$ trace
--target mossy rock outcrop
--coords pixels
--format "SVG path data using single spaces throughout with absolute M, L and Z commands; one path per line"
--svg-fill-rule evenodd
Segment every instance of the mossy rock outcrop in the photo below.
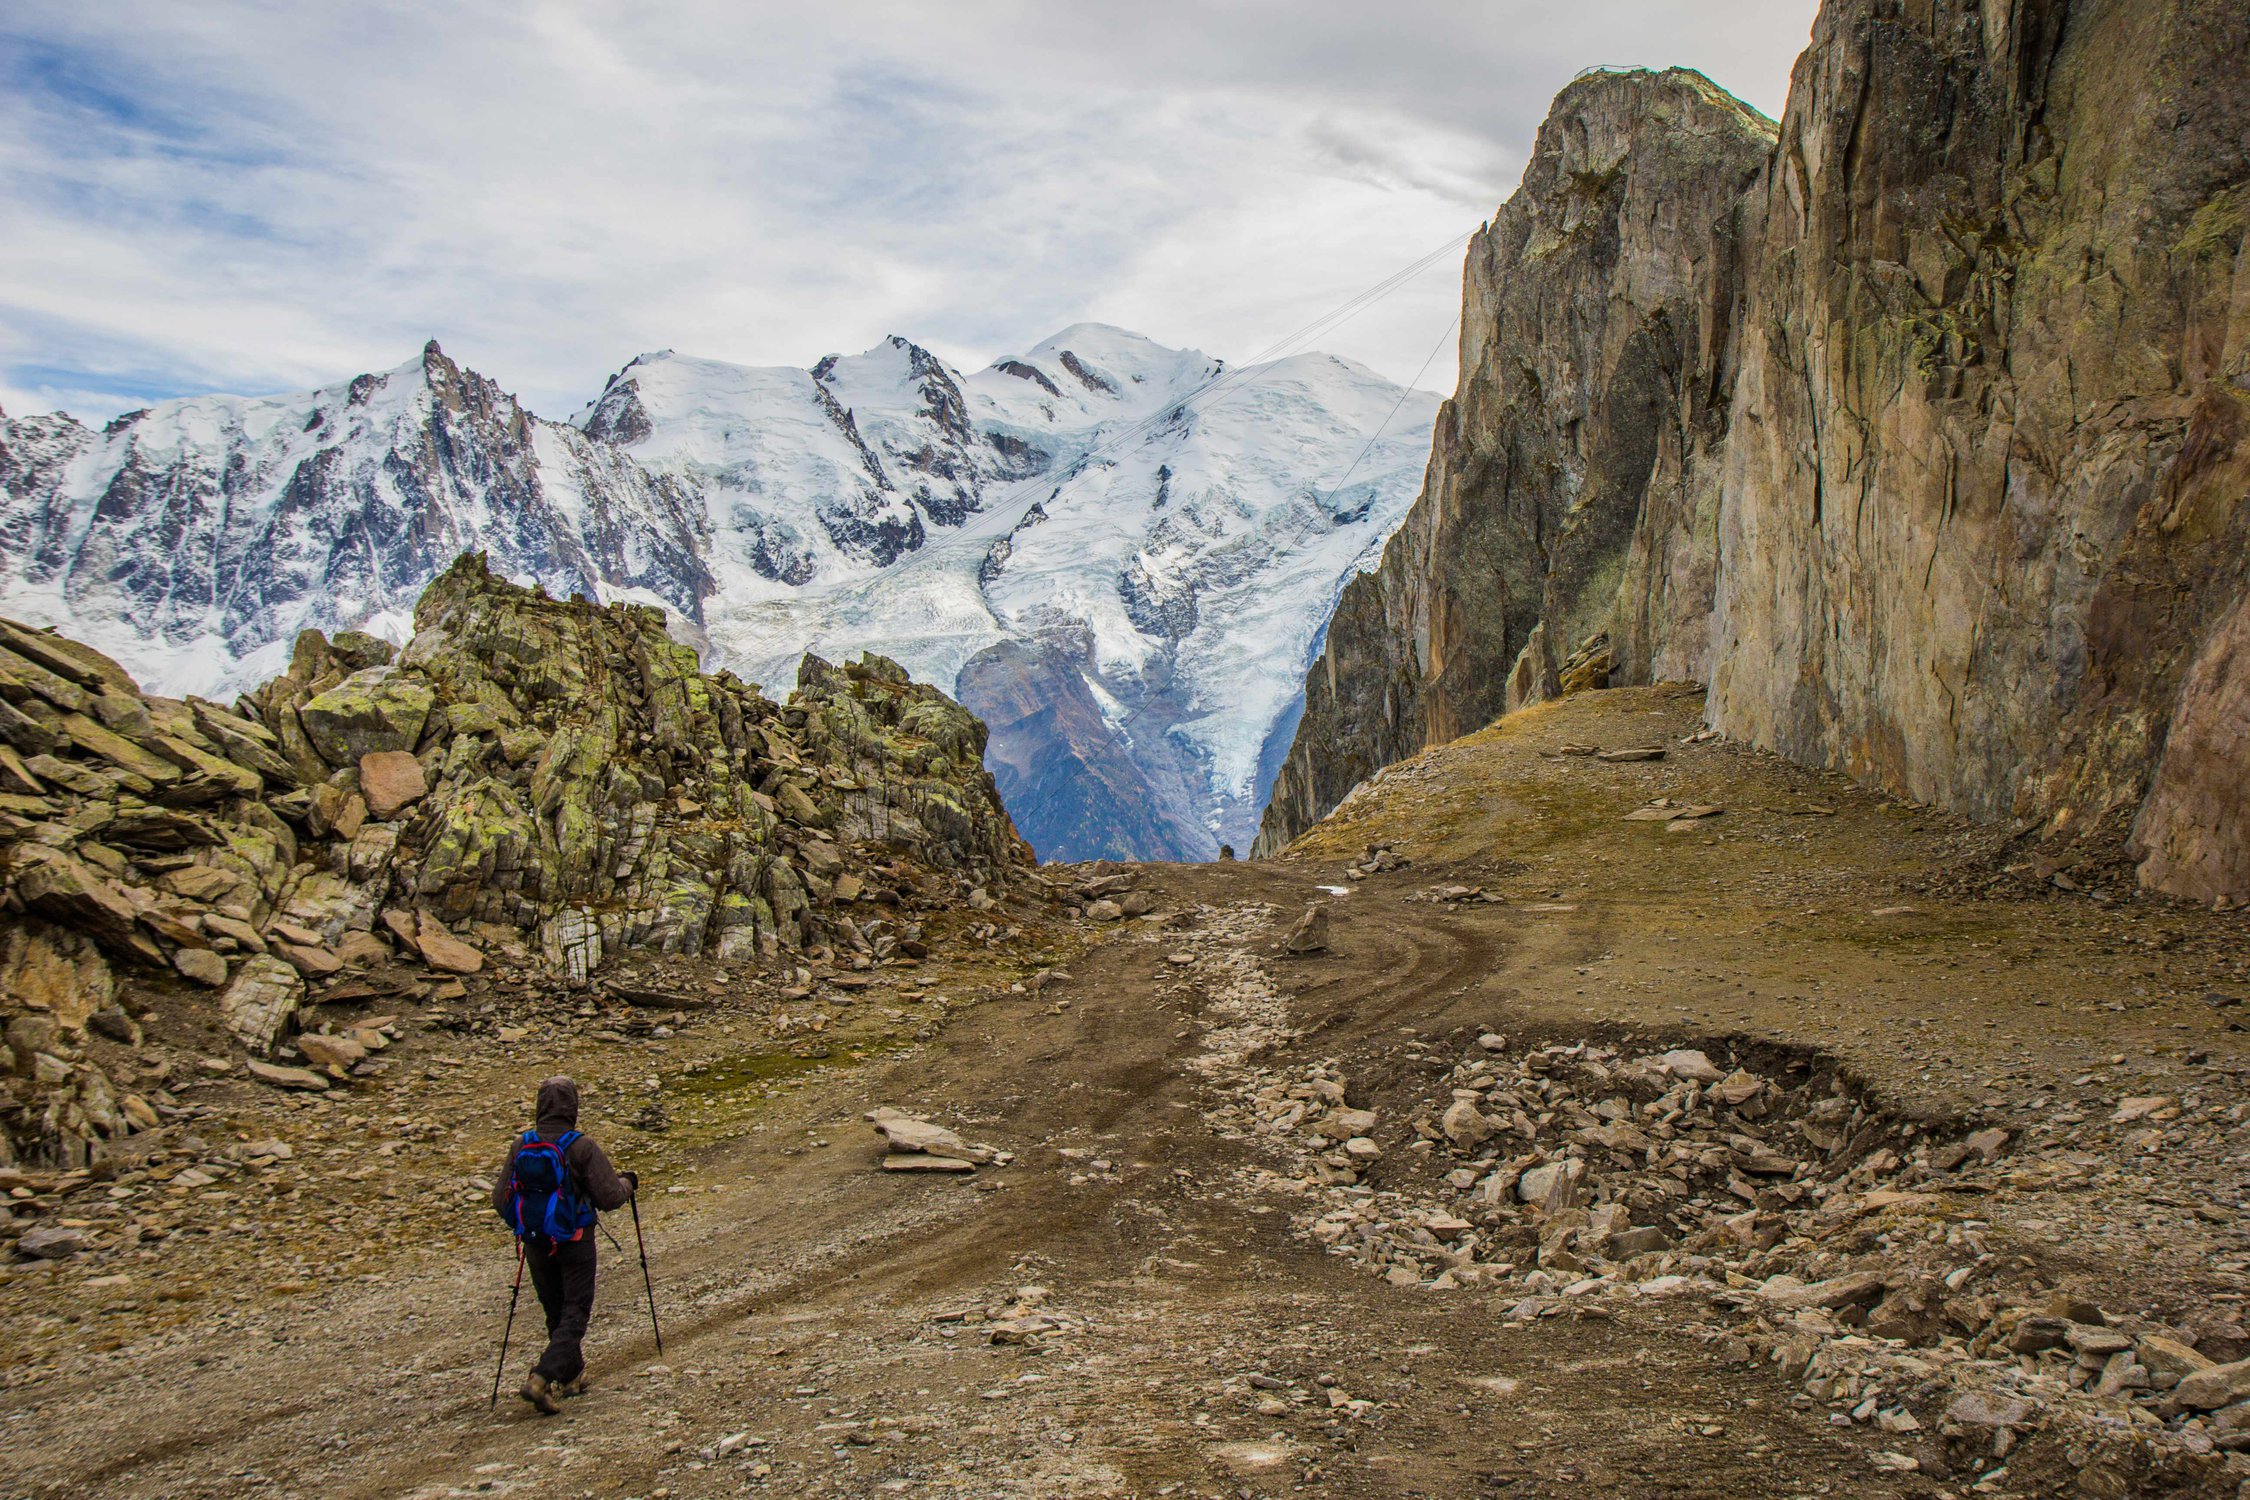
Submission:
M 429 966 L 424 986 L 481 968 L 490 947 L 582 982 L 606 962 L 637 951 L 763 966 L 821 948 L 841 964 L 876 965 L 921 936 L 913 912 L 1001 889 L 1030 861 L 976 755 L 984 727 L 957 705 L 878 657 L 839 667 L 808 657 L 797 693 L 778 705 L 727 673 L 706 674 L 653 608 L 557 600 L 505 580 L 465 555 L 424 593 L 409 645 L 305 632 L 286 672 L 230 707 L 143 697 L 118 665 L 58 637 L 11 626 L 16 667 L 0 686 L 0 979 L 0 1161 L 83 1167 L 173 1103 L 124 1093 L 103 1070 L 89 1026 L 131 1027 L 108 997 L 134 986 L 176 986 L 252 1054 L 281 1054 L 301 1011 L 376 963 Z M 424 793 L 404 799 L 362 782 L 364 756 L 387 753 L 392 784 L 419 767 Z
M 413 751 L 419 742 L 436 698 L 430 688 L 419 682 L 394 675 L 389 667 L 377 665 L 358 672 L 305 702 L 298 712 L 306 737 L 325 762 L 333 766 L 356 765 L 361 757 L 371 753 Z

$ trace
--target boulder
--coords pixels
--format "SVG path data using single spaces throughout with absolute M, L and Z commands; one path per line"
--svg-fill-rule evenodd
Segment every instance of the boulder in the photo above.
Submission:
M 245 1064 L 249 1076 L 268 1085 L 285 1089 L 315 1092 L 328 1090 L 330 1080 L 322 1074 L 309 1069 L 272 1064 L 255 1059 L 248 1059 Z
M 366 1047 L 353 1038 L 306 1032 L 296 1038 L 295 1045 L 310 1063 L 340 1078 L 354 1065 L 366 1057 Z
M 1516 1181 L 1515 1190 L 1517 1197 L 1526 1204 L 1539 1208 L 1558 1202 L 1572 1190 L 1584 1175 L 1584 1164 L 1575 1158 L 1536 1166 L 1524 1172 Z
M 59 850 L 31 845 L 17 852 L 16 893 L 30 911 L 57 923 L 82 930 L 112 951 L 153 964 L 163 964 L 163 953 L 138 927 L 139 906 L 83 862 Z
M 304 703 L 296 712 L 306 734 L 320 756 L 332 766 L 356 765 L 365 755 L 381 752 L 410 752 L 416 747 L 436 698 L 430 687 L 381 665 L 359 671 Z
M 389 640 L 356 630 L 346 630 L 337 633 L 326 641 L 329 650 L 347 673 L 390 664 L 397 656 L 397 647 Z
M 172 954 L 174 968 L 183 976 L 206 987 L 219 988 L 226 984 L 229 971 L 227 963 L 223 956 L 207 948 L 181 947 Z
M 2183 1376 L 2173 1390 L 2173 1397 L 2182 1407 L 2197 1411 L 2212 1410 L 2250 1399 L 2250 1359 L 2195 1370 Z
M 294 769 L 278 752 L 273 735 L 265 727 L 203 700 L 191 697 L 188 701 L 195 726 L 229 760 L 256 773 L 270 783 L 286 786 L 295 783 Z
M 9 620 L 0 620 L 0 645 L 81 687 L 96 692 L 139 693 L 138 683 L 118 663 L 93 648 L 54 633 Z
M 212 752 L 180 736 L 159 732 L 146 737 L 148 747 L 180 770 L 186 779 L 182 784 L 182 800 L 210 801 L 224 796 L 257 797 L 264 791 L 264 779 L 259 773 Z
M 454 974 L 472 974 L 480 971 L 484 964 L 484 955 L 475 948 L 455 937 L 438 921 L 425 913 L 420 918 L 416 928 L 415 943 L 423 959 L 431 968 Z
M 2153 1385 L 2160 1389 L 2170 1388 L 2189 1375 L 2212 1368 L 2217 1363 L 2182 1341 L 2160 1335 L 2145 1335 L 2135 1345 L 2135 1357 L 2138 1363 L 2148 1370 Z
M 1455 1101 L 1443 1114 L 1441 1127 L 1448 1139 L 1459 1149 L 1472 1150 L 1494 1136 L 1498 1128 L 1470 1100 Z
M 1330 1139 L 1340 1139 L 1368 1135 L 1377 1126 L 1378 1118 L 1376 1111 L 1334 1106 L 1318 1121 L 1317 1132 Z
M 244 961 L 220 997 L 220 1015 L 230 1034 L 248 1051 L 262 1056 L 271 1052 L 285 1033 L 304 998 L 304 983 L 297 970 L 278 958 L 260 954 Z
M 1887 1288 L 1886 1278 L 1881 1272 L 1864 1271 L 1850 1273 L 1811 1284 L 1796 1284 L 1786 1277 L 1776 1277 L 1760 1291 L 1770 1304 L 1788 1310 L 1811 1309 L 1833 1310 L 1849 1306 L 1871 1306 L 1881 1298 Z
M 80 1229 L 61 1226 L 44 1226 L 27 1231 L 16 1242 L 16 1251 L 25 1258 L 57 1260 L 67 1259 L 81 1253 L 87 1246 L 86 1236 Z
M 1310 903 L 1282 940 L 1282 951 L 1292 954 L 1307 955 L 1327 951 L 1329 935 L 1329 918 L 1328 903 L 1323 900 Z
M 362 968 L 386 961 L 391 957 L 391 949 L 371 932 L 347 931 L 338 940 L 333 951 L 345 966 Z
M 792 781 L 784 781 L 776 795 L 782 811 L 790 821 L 807 826 L 819 826 L 825 821 L 820 810 L 803 787 Z
M 47 788 L 14 748 L 0 741 L 0 793 L 22 796 L 41 796 Z
M 308 979 L 327 978 L 339 972 L 343 966 L 339 956 L 324 944 L 302 944 L 282 941 L 271 944 L 272 951 Z
M 82 714 L 69 714 L 62 717 L 59 728 L 78 748 L 158 787 L 168 786 L 179 781 L 183 773 L 172 762 Z
M 1001 1160 L 1004 1154 L 991 1147 L 969 1143 L 948 1128 L 888 1107 L 879 1107 L 868 1112 L 867 1117 L 895 1155 L 926 1154 L 935 1157 L 953 1159 L 968 1165 L 987 1164 Z
M 360 795 L 364 800 L 370 817 L 379 822 L 388 822 L 427 794 L 428 786 L 421 763 L 407 750 L 373 752 L 362 756 L 359 761 Z
M 1723 1083 L 1726 1076 L 1713 1063 L 1706 1053 L 1698 1049 L 1679 1049 L 1667 1052 L 1655 1059 L 1657 1066 L 1674 1077 L 1689 1081 L 1705 1083 Z
M 1944 1411 L 1943 1422 L 1956 1428 L 1995 1430 L 2020 1428 L 2029 1423 L 2036 1410 L 2030 1401 L 1989 1392 L 1969 1392 L 1956 1397 Z
M 0 930 L 0 994 L 24 1009 L 49 1015 L 61 1026 L 74 1030 L 85 1027 L 93 1016 L 113 1006 L 115 979 L 101 952 L 88 940 L 67 930 L 36 925 Z
M 1606 1251 L 1611 1259 L 1622 1261 L 1640 1255 L 1660 1252 L 1669 1246 L 1669 1238 L 1661 1227 L 1649 1226 L 1627 1229 L 1611 1234 Z

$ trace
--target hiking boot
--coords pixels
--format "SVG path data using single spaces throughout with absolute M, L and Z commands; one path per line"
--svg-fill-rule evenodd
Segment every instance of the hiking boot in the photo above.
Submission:
M 564 1398 L 576 1397 L 583 1394 L 588 1387 L 587 1377 L 583 1375 L 553 1386 L 555 1393 Z
M 545 1377 L 533 1372 L 526 1379 L 519 1392 L 520 1396 L 544 1414 L 558 1414 L 561 1410 L 561 1405 L 555 1394 L 557 1387 Z

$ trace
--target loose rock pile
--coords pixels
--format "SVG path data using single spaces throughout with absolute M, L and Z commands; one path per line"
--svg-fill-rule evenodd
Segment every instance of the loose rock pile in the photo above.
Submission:
M 1139 875 L 1131 871 L 1104 874 L 1097 873 L 1073 882 L 1065 882 L 1034 875 L 1033 880 L 1046 887 L 1050 899 L 1061 904 L 1066 915 L 1073 918 L 1101 922 L 1116 922 L 1145 916 L 1156 908 L 1156 899 L 1150 892 L 1135 889 Z
M 1403 1288 L 1492 1288 L 1515 1319 L 1615 1315 L 1642 1299 L 1698 1299 L 1734 1322 L 1721 1336 L 1783 1367 L 1846 1425 L 1867 1423 L 1892 1444 L 1876 1456 L 1882 1468 L 1991 1476 L 2027 1432 L 2050 1426 L 2084 1442 L 2123 1441 L 2136 1452 L 2126 1468 L 2250 1446 L 2250 1343 L 2236 1326 L 2171 1327 L 2067 1298 L 2032 1301 L 2021 1270 L 1948 1195 L 1988 1192 L 2010 1142 L 1996 1127 L 1957 1136 L 1885 1115 L 1814 1058 L 1721 1066 L 1702 1048 L 1637 1051 L 1584 1043 L 1523 1048 L 1487 1033 L 1442 1076 L 1449 1096 L 1386 1113 L 1357 1105 L 1336 1062 L 1246 1073 L 1220 1124 L 1272 1142 L 1284 1162 L 1258 1182 L 1312 1200 L 1296 1220 L 1300 1232 Z
M 1393 846 L 1385 844 L 1367 846 L 1361 860 L 1347 866 L 1343 872 L 1347 879 L 1358 880 L 1377 873 L 1384 873 L 1408 867 L 1412 862 L 1410 858 L 1398 853 Z
M 433 583 L 416 610 L 416 637 L 402 652 L 366 635 L 300 636 L 289 671 L 232 706 L 147 696 L 117 662 L 53 634 L 0 621 L 0 1074 L 0 1162 L 86 1168 L 109 1141 L 155 1125 L 176 1102 L 135 1053 L 151 1004 L 208 1005 L 252 1059 L 271 1059 L 314 1003 L 454 998 L 494 953 L 583 982 L 620 951 L 768 964 L 813 952 L 857 968 L 919 943 L 912 909 L 992 896 L 1029 861 L 981 764 L 984 729 L 970 714 L 880 657 L 838 668 L 808 656 L 786 706 L 723 672 L 706 676 L 652 608 L 557 601 L 497 578 L 472 554 Z M 350 1075 L 369 1044 L 338 1034 L 296 1043 L 307 1069 L 268 1069 L 265 1082 L 312 1089 Z

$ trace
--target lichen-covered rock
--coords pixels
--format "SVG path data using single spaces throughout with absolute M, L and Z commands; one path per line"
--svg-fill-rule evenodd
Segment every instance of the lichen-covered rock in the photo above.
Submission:
M 1029 858 L 979 761 L 984 727 L 954 703 L 877 657 L 840 667 L 809 658 L 791 702 L 779 706 L 725 673 L 707 677 L 653 609 L 559 601 L 496 577 L 474 556 L 463 558 L 427 591 L 408 648 L 303 633 L 286 672 L 231 708 L 138 696 L 111 662 L 81 657 L 60 637 L 1 637 L 0 704 L 20 704 L 41 749 L 9 754 L 0 801 L 0 1017 L 15 1078 L 0 1094 L 0 1158 L 87 1165 L 119 1131 L 147 1127 L 79 1048 L 88 1017 L 124 1003 L 120 986 L 170 987 L 177 1003 L 213 1009 L 237 1044 L 262 1059 L 284 1042 L 304 1004 L 399 958 L 424 968 L 426 992 L 499 963 L 539 962 L 580 983 L 620 954 L 649 951 L 763 965 L 819 943 L 868 964 L 896 951 L 915 908 L 1002 889 Z
M 356 765 L 364 756 L 385 752 L 411 752 L 418 743 L 435 698 L 427 686 L 379 665 L 363 669 L 305 702 L 297 714 L 314 749 L 332 766 Z
M 667 636 L 659 610 L 554 600 L 496 578 L 473 556 L 434 581 L 416 612 L 417 635 L 388 669 L 387 686 L 425 685 L 437 730 L 434 783 L 401 825 L 391 863 L 393 894 L 447 919 L 494 922 L 524 930 L 552 964 L 581 975 L 620 949 L 741 955 L 803 946 L 834 920 L 816 917 L 787 865 L 789 851 L 819 836 L 880 847 L 973 885 L 999 879 L 1028 857 L 976 756 L 983 730 L 965 711 L 880 658 L 841 668 L 808 657 L 791 704 L 779 707 L 727 674 L 703 675 L 692 650 Z M 509 737 L 521 729 L 537 748 L 526 757 Z
M 111 1007 L 115 992 L 114 976 L 98 947 L 70 929 L 35 923 L 0 931 L 0 992 L 9 1006 L 46 1015 L 66 1030 L 82 1030 L 92 1016 Z
M 160 962 L 163 954 L 139 925 L 141 909 L 119 888 L 85 863 L 57 849 L 35 846 L 19 849 L 13 872 L 16 894 L 28 910 L 51 921 L 83 931 L 122 957 Z
M 296 969 L 279 958 L 260 954 L 245 961 L 219 997 L 220 1016 L 229 1033 L 242 1047 L 261 1058 L 270 1054 L 287 1031 L 304 997 L 304 981 Z
M 2112 856 L 2132 841 L 2149 881 L 2183 895 L 2250 897 L 2250 795 L 2240 759 L 2250 694 L 2236 644 L 2250 571 L 2250 146 L 2250 9 L 2237 0 L 1985 7 L 1959 0 L 1918 7 L 1831 0 L 1796 71 L 1774 163 L 1757 196 L 1761 222 L 1726 471 L 1712 720 L 1723 731 L 1886 787 Z

